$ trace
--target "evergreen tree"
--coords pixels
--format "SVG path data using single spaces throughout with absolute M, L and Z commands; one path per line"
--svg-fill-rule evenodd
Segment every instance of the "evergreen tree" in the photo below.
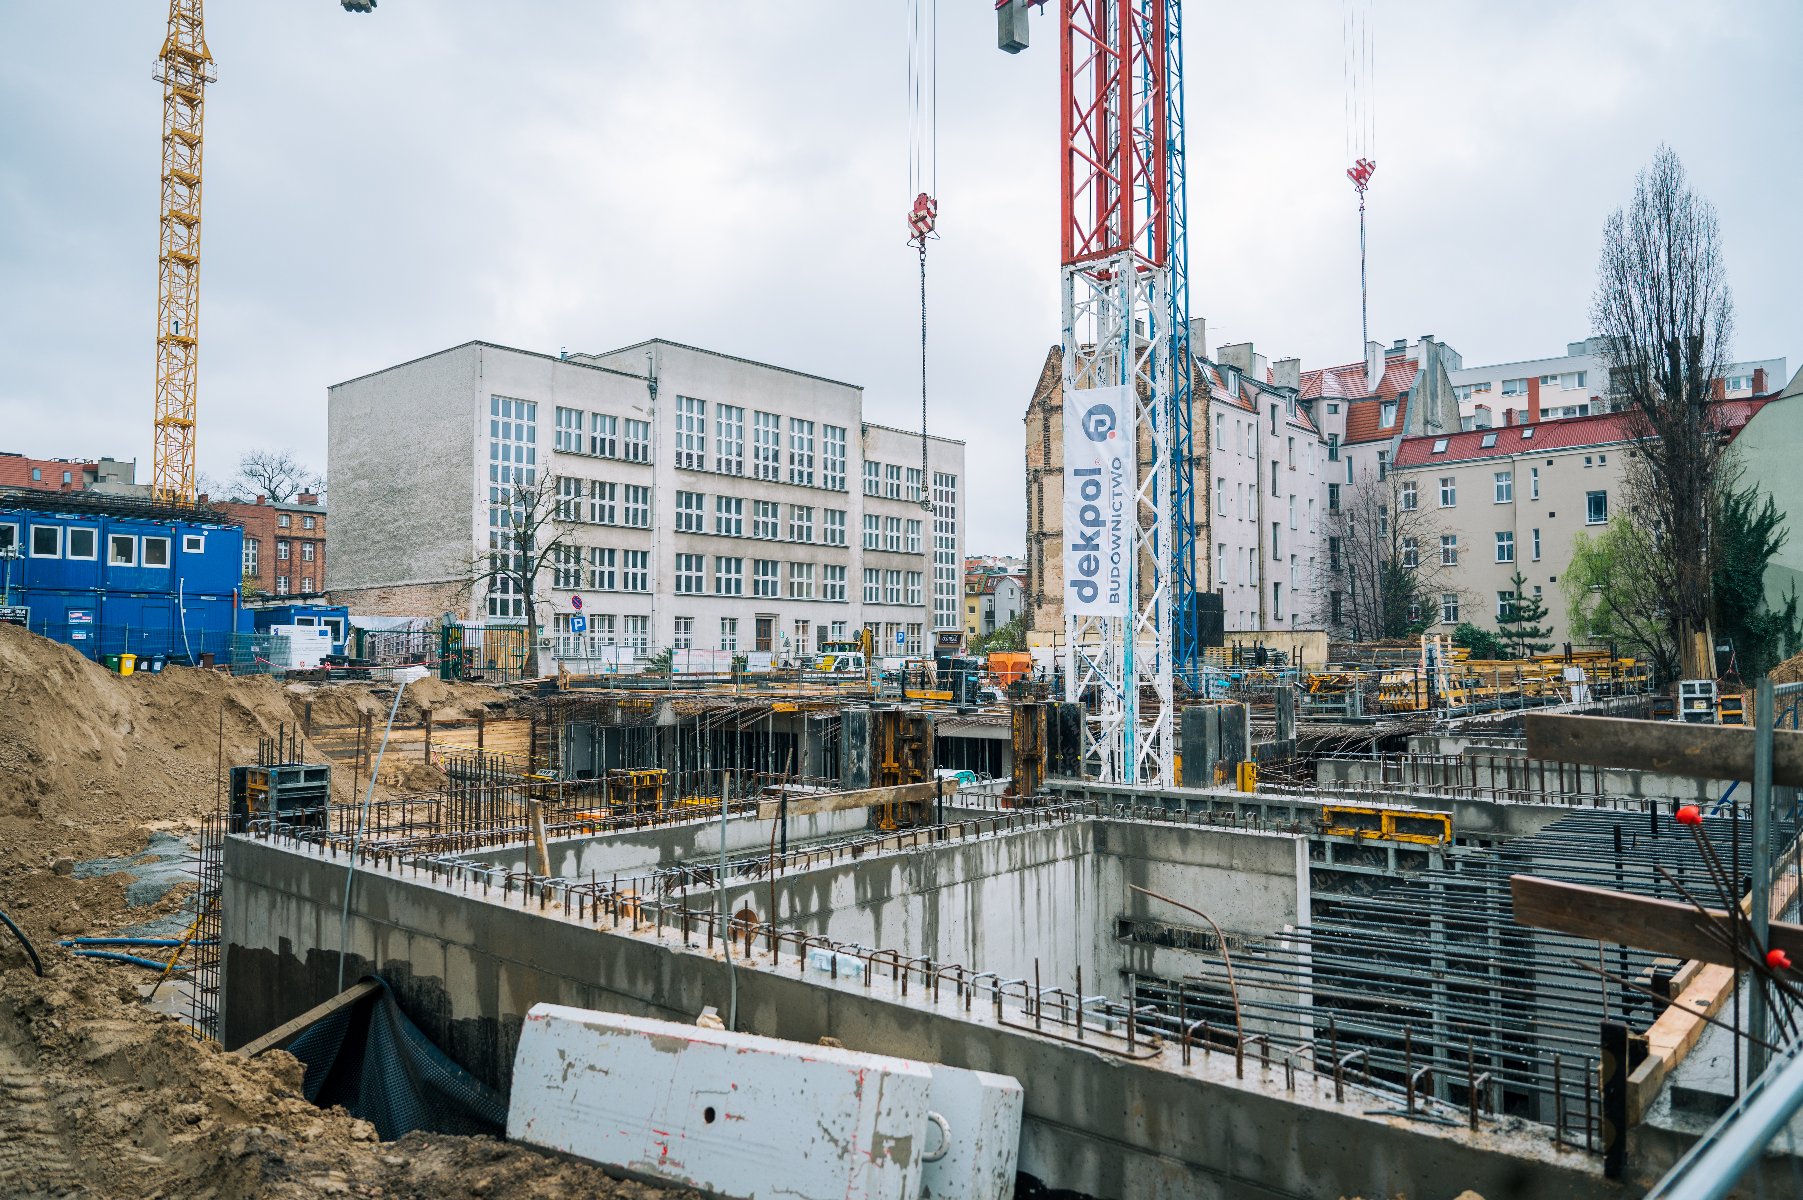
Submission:
M 1493 660 L 1502 658 L 1505 654 L 1503 644 L 1496 634 L 1468 622 L 1461 622 L 1455 629 L 1451 637 L 1453 645 L 1469 649 L 1469 658 L 1481 660 Z
M 1798 598 L 1793 591 L 1778 610 L 1769 606 L 1764 577 L 1772 559 L 1790 539 L 1784 514 L 1779 511 L 1770 495 L 1762 495 L 1755 483 L 1743 488 L 1729 487 L 1716 517 L 1712 580 L 1714 632 L 1733 647 L 1739 674 L 1749 679 L 1765 673 L 1799 647 Z
M 1527 594 L 1525 576 L 1518 570 L 1511 579 L 1512 597 L 1497 618 L 1499 637 L 1515 658 L 1525 658 L 1551 650 L 1551 643 L 1545 640 L 1550 634 L 1550 630 L 1539 623 L 1547 617 L 1547 611 L 1541 599 Z

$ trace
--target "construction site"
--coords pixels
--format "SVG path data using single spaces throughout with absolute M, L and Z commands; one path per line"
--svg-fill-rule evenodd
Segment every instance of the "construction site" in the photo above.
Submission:
M 199 1087 L 189 1122 L 141 1141 L 156 1170 L 190 1170 L 186 1194 L 228 1157 L 246 1195 L 329 1178 L 421 1196 L 468 1174 L 521 1096 L 522 1024 L 543 1003 L 690 1024 L 705 1012 L 730 1032 L 1011 1077 L 1021 1097 L 1009 1195 L 1572 1196 L 1640 1194 L 1723 1115 L 1799 1019 L 1786 971 L 1728 952 L 1683 913 L 1737 911 L 1767 903 L 1771 944 L 1798 947 L 1794 805 L 1786 799 L 1761 830 L 1733 801 L 1748 785 L 1719 757 L 1702 776 L 1680 745 L 1728 728 L 1648 720 L 1659 699 L 1635 673 L 1599 664 L 1584 700 L 1527 685 L 1479 703 L 1442 684 L 1430 704 L 1362 718 L 1300 716 L 1308 692 L 1280 669 L 1231 684 L 1247 695 L 1180 707 L 1181 779 L 1171 787 L 1105 783 L 1082 772 L 1082 706 L 1031 698 L 977 710 L 832 684 L 656 686 L 578 679 L 507 690 L 427 679 L 285 684 L 175 667 L 139 683 L 19 630 L 0 627 L 9 745 L 7 911 L 36 948 L 5 947 L 8 1186 L 128 1194 L 111 1163 L 86 1165 L 84 1106 L 124 1085 L 141 1128 L 167 1088 Z M 420 1085 L 432 1149 L 403 1172 L 379 1153 L 404 1119 L 374 1044 L 345 1050 L 323 1086 L 357 1117 L 315 1109 L 281 1051 L 368 996 L 374 980 L 456 1075 Z M 1738 1195 L 1790 1195 L 1799 1163 L 1781 1137 L 1755 1163 Z M 1631 767 L 1583 746 L 1583 723 L 1660 737 Z M 142 825 L 95 819 L 128 780 Z M 1356 685 L 1394 691 L 1396 667 L 1343 670 Z M 228 1063 L 244 1100 L 222 1101 L 201 1082 Z M 79 745 L 55 738 L 76 709 L 101 716 Z
M 958 575 L 974 495 L 963 441 L 928 433 L 927 247 L 938 240 L 936 7 L 907 4 L 911 154 L 906 246 L 919 274 L 919 433 L 867 421 L 860 386 L 655 338 L 601 355 L 541 354 L 475 341 L 332 386 L 335 584 L 318 538 L 271 552 L 319 571 L 253 597 L 258 551 L 242 519 L 208 503 L 196 465 L 202 95 L 215 78 L 199 0 L 172 0 L 156 76 L 165 97 L 153 481 L 141 494 L 26 485 L 0 494 L 0 1195 L 28 1197 L 808 1197 L 1106 1200 L 1689 1200 L 1803 1196 L 1803 658 L 1713 672 L 1712 634 L 1671 617 L 1681 672 L 1609 639 L 1547 637 L 1519 570 L 1497 600 L 1504 635 L 1479 654 L 1452 589 L 1389 597 L 1400 636 L 1342 621 L 1342 594 L 1297 546 L 1340 513 L 1339 462 L 1352 493 L 1352 421 L 1299 366 L 1223 347 L 1255 385 L 1238 442 L 1252 479 L 1233 481 L 1250 545 L 1226 542 L 1228 433 L 1210 398 L 1237 397 L 1190 316 L 1181 0 L 995 0 L 996 45 L 1059 59 L 1060 332 L 1024 414 L 1028 550 L 1014 620 L 996 620 L 997 584 Z M 1364 315 L 1370 5 L 1343 15 L 1360 254 L 1361 376 L 1388 438 L 1431 438 L 1430 466 L 1462 429 L 1441 343 L 1375 344 Z M 1409 481 L 1374 512 L 1392 578 L 1421 568 L 1430 543 L 1392 535 L 1427 493 Z M 1279 427 L 1320 435 L 1322 513 L 1296 489 L 1297 443 Z M 310 489 L 267 519 L 312 530 L 326 511 Z M 1581 483 L 1566 511 L 1607 528 L 1608 492 Z M 767 560 L 709 537 L 803 546 Z M 1514 474 L 1488 472 L 1493 504 L 1514 504 Z M 1333 615 L 1305 628 L 1284 587 Z M 400 426 L 411 436 L 392 462 L 370 449 Z M 1482 531 L 1513 569 L 1516 531 Z M 1443 567 L 1458 566 L 1459 535 L 1436 533 Z M 1398 463 L 1367 438 L 1376 480 Z

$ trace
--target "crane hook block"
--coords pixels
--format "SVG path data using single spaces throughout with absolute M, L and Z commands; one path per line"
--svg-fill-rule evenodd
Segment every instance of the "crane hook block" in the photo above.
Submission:
M 936 200 L 923 191 L 917 197 L 908 218 L 911 243 L 922 243 L 934 235 L 938 208 Z

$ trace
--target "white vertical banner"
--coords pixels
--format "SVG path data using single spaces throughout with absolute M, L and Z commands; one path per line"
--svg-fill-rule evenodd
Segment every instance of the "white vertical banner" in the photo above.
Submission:
M 1064 608 L 1067 616 L 1131 618 L 1130 574 L 1137 488 L 1133 396 L 1126 386 L 1067 391 L 1064 407 Z

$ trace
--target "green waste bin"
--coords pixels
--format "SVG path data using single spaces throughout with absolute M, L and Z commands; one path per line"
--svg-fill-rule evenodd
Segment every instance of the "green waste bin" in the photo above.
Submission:
M 115 672 L 119 671 L 121 663 L 121 654 L 108 654 L 103 656 L 103 662 L 107 669 Z

